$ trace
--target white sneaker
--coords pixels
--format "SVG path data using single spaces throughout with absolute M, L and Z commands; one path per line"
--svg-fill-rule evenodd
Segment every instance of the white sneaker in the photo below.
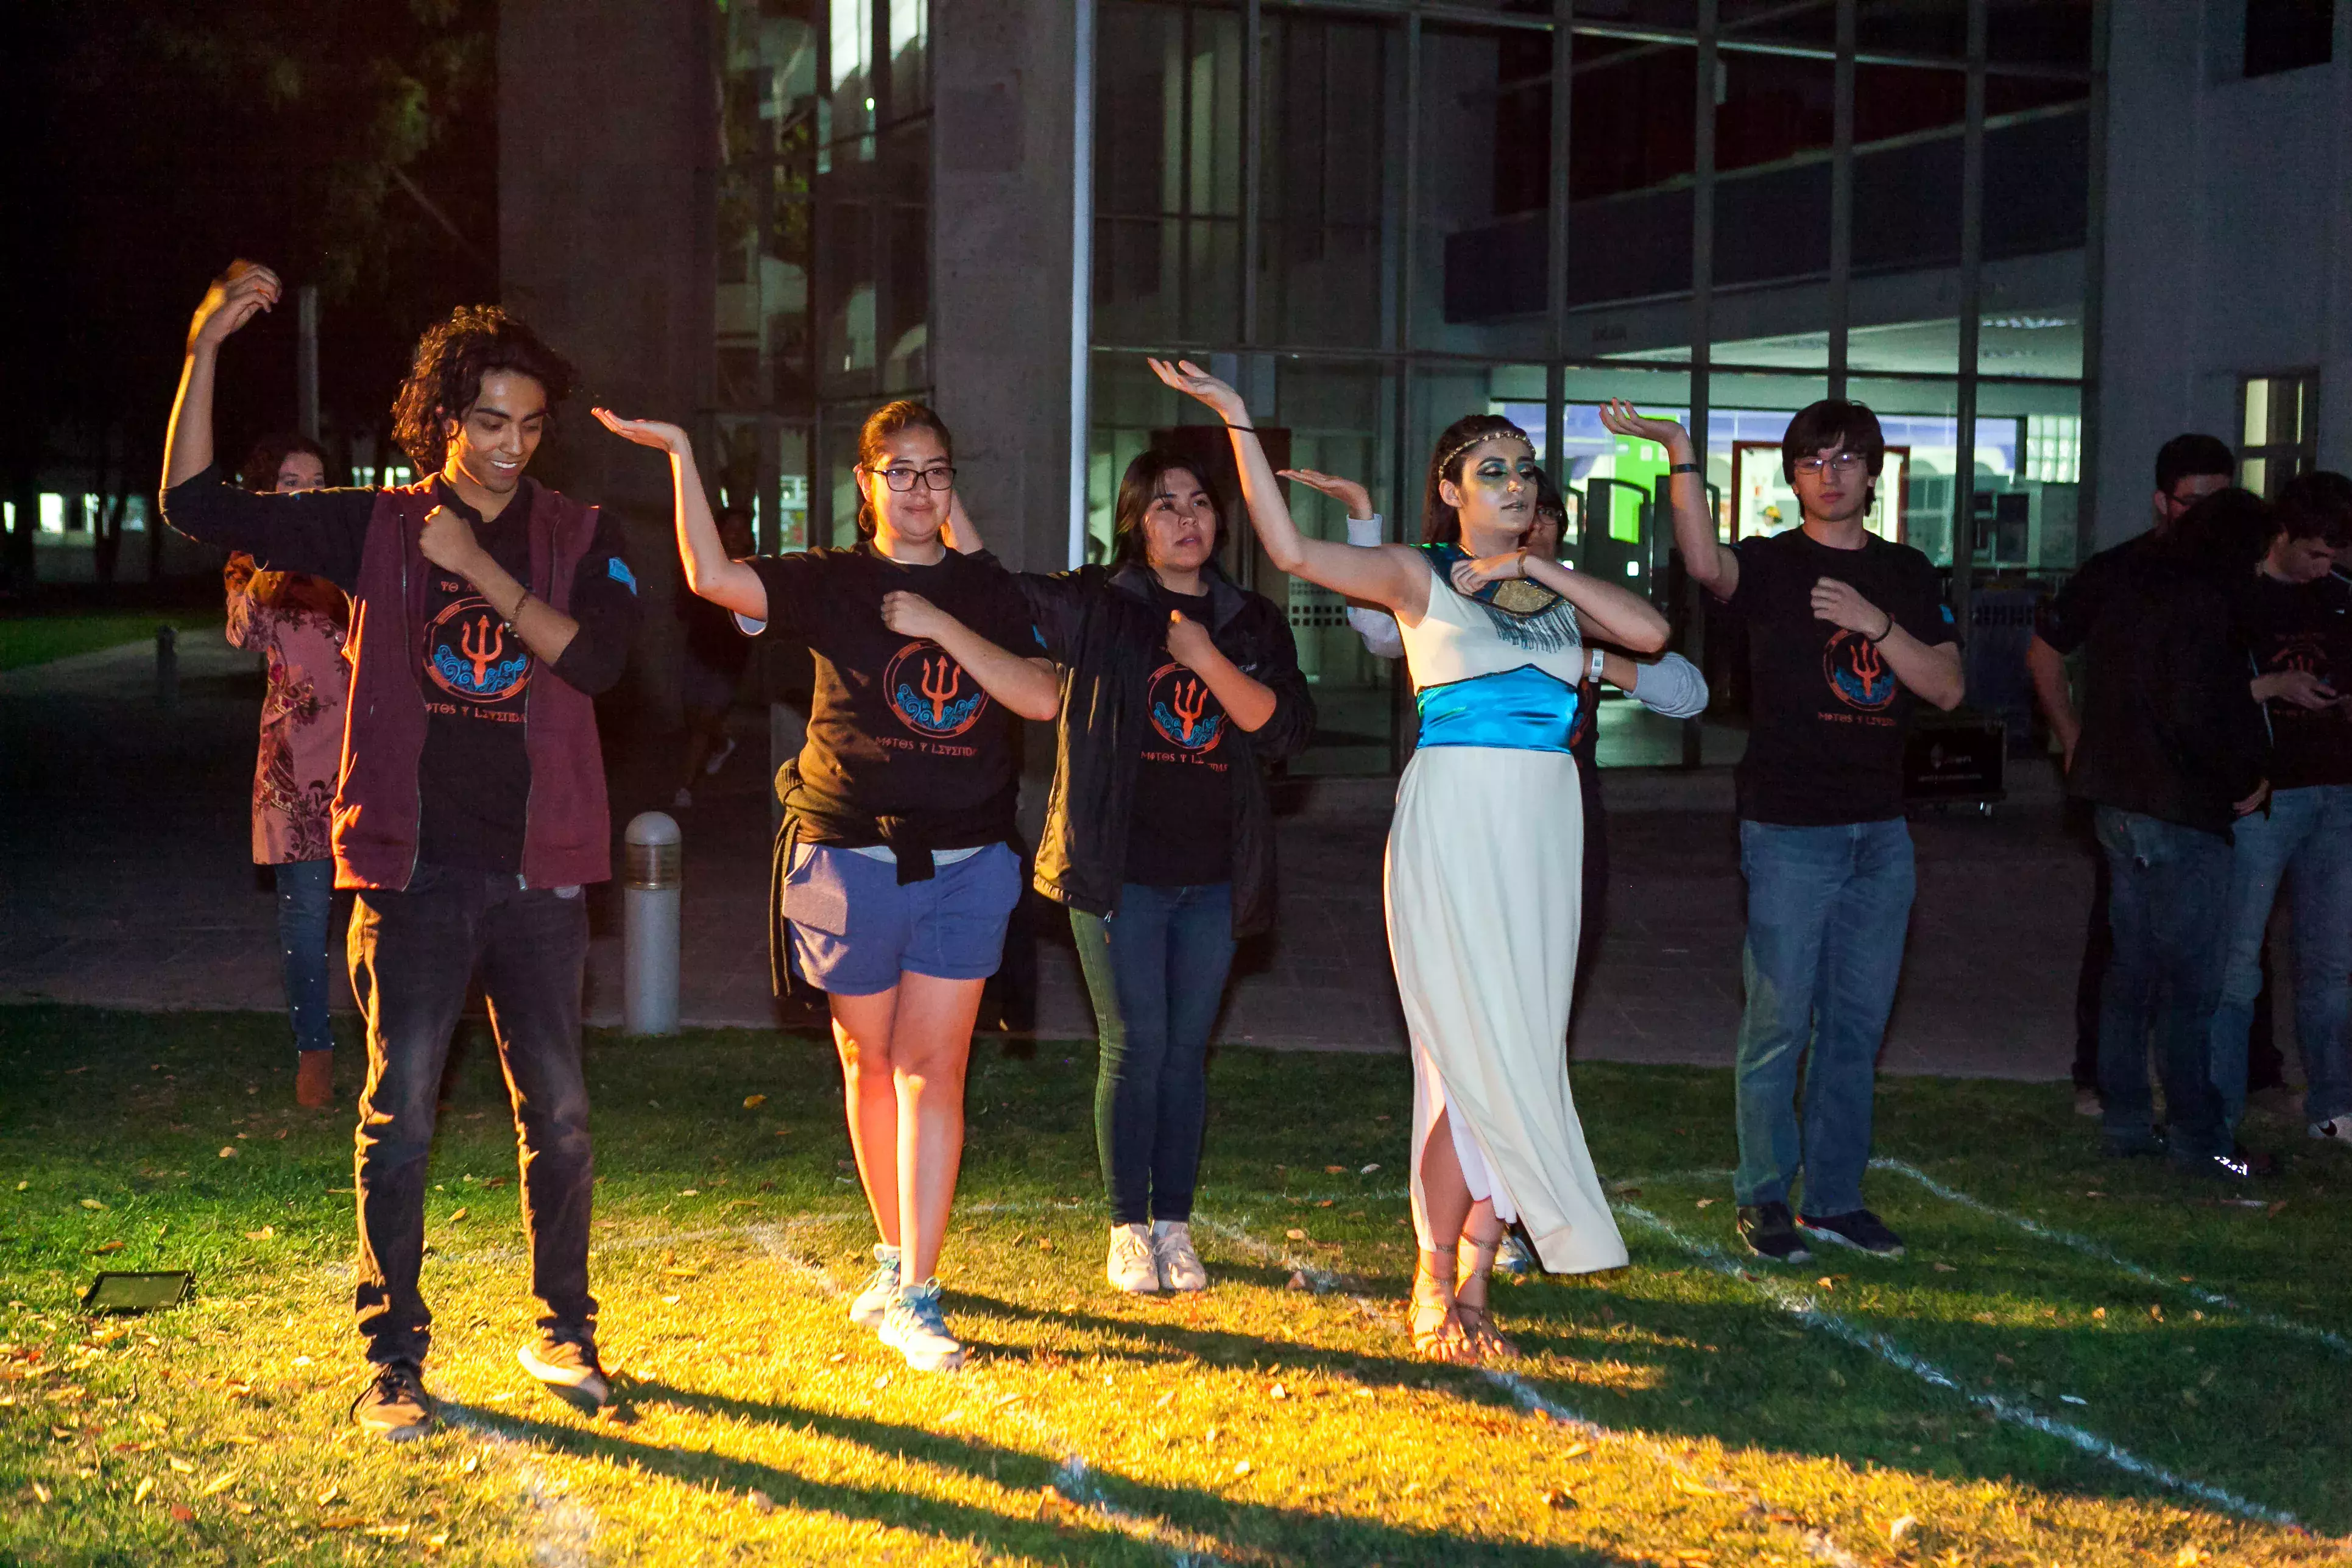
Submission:
M 1197 1291 L 1204 1289 L 1208 1282 L 1204 1266 L 1192 1242 L 1188 1222 L 1158 1221 L 1152 1227 L 1151 1251 L 1166 1289 L 1176 1291 Z
M 898 1247 L 877 1243 L 873 1249 L 877 1267 L 866 1285 L 853 1300 L 848 1310 L 849 1319 L 859 1326 L 872 1330 L 879 1330 L 890 1306 L 898 1300 L 901 1288 L 901 1255 Z
M 702 771 L 706 776 L 715 775 L 737 748 L 737 742 L 732 736 L 727 736 L 719 749 L 710 755 L 704 764 Z
M 965 1347 L 947 1331 L 940 1305 L 941 1288 L 935 1278 L 920 1285 L 904 1288 L 886 1314 L 879 1332 L 882 1342 L 900 1351 L 908 1366 L 916 1370 L 940 1372 L 960 1370 L 965 1360 Z
M 2333 1142 L 2344 1147 L 2352 1148 L 2352 1113 L 2340 1114 L 2326 1121 L 2313 1122 L 2308 1125 L 2308 1133 L 2311 1138 Z
M 1144 1226 L 1138 1224 L 1111 1226 L 1106 1273 L 1110 1286 L 1129 1293 L 1155 1293 L 1162 1289 L 1154 1239 Z

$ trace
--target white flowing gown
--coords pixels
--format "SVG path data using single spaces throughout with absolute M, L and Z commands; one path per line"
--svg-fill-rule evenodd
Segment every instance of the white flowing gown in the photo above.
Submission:
M 1580 926 L 1583 824 L 1575 761 L 1564 749 L 1540 749 L 1549 719 L 1564 746 L 1564 716 L 1585 662 L 1573 607 L 1563 601 L 1526 618 L 1457 594 L 1433 562 L 1428 612 L 1417 626 L 1401 626 L 1423 722 L 1423 740 L 1401 778 L 1383 877 L 1388 933 L 1414 1064 L 1412 1210 L 1424 1250 L 1431 1236 L 1419 1156 L 1439 1115 L 1450 1111 L 1451 1140 L 1474 1198 L 1491 1198 L 1498 1216 L 1523 1221 L 1546 1269 L 1586 1273 L 1624 1266 L 1629 1258 L 1590 1157 L 1570 1089 L 1565 1050 Z

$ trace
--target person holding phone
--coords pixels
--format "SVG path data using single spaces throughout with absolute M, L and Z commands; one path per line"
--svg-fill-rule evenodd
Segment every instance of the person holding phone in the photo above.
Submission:
M 920 1371 L 961 1368 L 966 1350 L 946 1325 L 936 1271 L 962 1153 L 965 1072 L 983 983 L 998 968 L 1008 919 L 1020 893 L 1020 857 L 1013 847 L 1018 773 L 1016 718 L 1049 720 L 1059 708 L 1055 673 L 1035 650 L 1026 601 L 993 556 L 950 551 L 955 472 L 949 427 L 930 408 L 902 399 L 874 411 L 858 439 L 858 545 L 738 560 L 726 553 L 683 429 L 593 411 L 615 435 L 668 453 L 676 494 L 676 530 L 687 583 L 694 593 L 732 612 L 745 634 L 805 643 L 815 659 L 815 685 L 805 746 L 776 784 L 785 814 L 776 862 L 779 984 L 793 971 L 827 994 L 845 1081 L 850 1142 L 878 1233 L 875 1270 L 849 1313 Z
M 2298 476 L 2283 486 L 2271 515 L 2277 528 L 2245 590 L 2241 615 L 2252 670 L 2251 695 L 2263 704 L 2270 742 L 2270 807 L 2234 821 L 2222 973 L 2210 1033 L 2212 1077 L 2231 1130 L 2246 1113 L 2250 1023 L 2262 983 L 2261 961 L 2271 914 L 2284 886 L 2292 902 L 2296 1038 L 2305 1065 L 2305 1120 L 2311 1138 L 2352 1148 L 2352 1059 L 2347 1059 L 2347 1024 L 2352 1024 L 2352 721 L 2342 682 L 2352 682 L 2352 583 L 2336 570 L 2334 552 L 2352 542 L 2352 479 L 2322 470 Z

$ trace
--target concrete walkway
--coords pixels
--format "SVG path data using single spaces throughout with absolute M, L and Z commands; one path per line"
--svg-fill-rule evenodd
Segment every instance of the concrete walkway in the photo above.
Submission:
M 281 1004 L 272 899 L 248 861 L 247 801 L 261 680 L 254 660 L 197 633 L 182 638 L 179 700 L 168 711 L 155 699 L 152 645 L 131 646 L 0 675 L 0 1002 L 38 999 L 115 1007 L 276 1010 Z M 2092 879 L 2084 854 L 2061 833 L 2055 793 L 2037 763 L 2015 800 L 1991 816 L 1925 814 L 1915 821 L 1920 890 L 1885 1065 L 1895 1072 L 2063 1078 L 2072 1051 L 2072 991 Z M 1607 937 L 1574 1037 L 1580 1058 L 1726 1066 L 1738 1011 L 1742 893 L 1727 769 L 1693 773 L 1605 770 L 1613 872 Z M 1276 1048 L 1394 1051 L 1403 1047 L 1380 909 L 1380 865 L 1391 787 L 1384 780 L 1323 780 L 1286 787 L 1279 847 L 1284 885 L 1280 931 L 1241 953 L 1220 1039 Z M 691 1024 L 771 1026 L 780 1020 L 767 986 L 765 918 L 769 807 L 759 715 L 743 713 L 744 746 L 681 816 L 686 834 L 683 1015 Z M 1040 977 L 1037 1033 L 1049 1037 L 1090 1037 L 1092 1018 L 1061 911 L 1036 900 Z M 669 803 L 672 742 L 613 741 L 614 821 Z M 618 888 L 592 896 L 591 1019 L 619 1022 Z M 781 1021 L 821 1026 L 821 1013 L 796 1005 Z

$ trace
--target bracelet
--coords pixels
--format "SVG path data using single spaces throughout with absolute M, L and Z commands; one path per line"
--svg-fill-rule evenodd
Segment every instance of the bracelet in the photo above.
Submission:
M 1886 625 L 1880 634 L 1874 636 L 1865 635 L 1866 640 L 1874 646 L 1881 644 L 1895 628 L 1895 621 L 1891 612 L 1887 612 Z
M 1249 433 L 1255 433 L 1255 426 L 1250 425 L 1236 425 L 1227 420 L 1224 426 L 1230 430 L 1240 431 Z
M 511 613 L 502 616 L 502 623 L 511 628 L 521 614 L 531 595 L 527 586 L 520 596 Z
M 1668 470 L 1669 475 L 1688 473 L 1696 474 L 1701 471 L 1700 465 L 1695 462 L 1673 464 Z

